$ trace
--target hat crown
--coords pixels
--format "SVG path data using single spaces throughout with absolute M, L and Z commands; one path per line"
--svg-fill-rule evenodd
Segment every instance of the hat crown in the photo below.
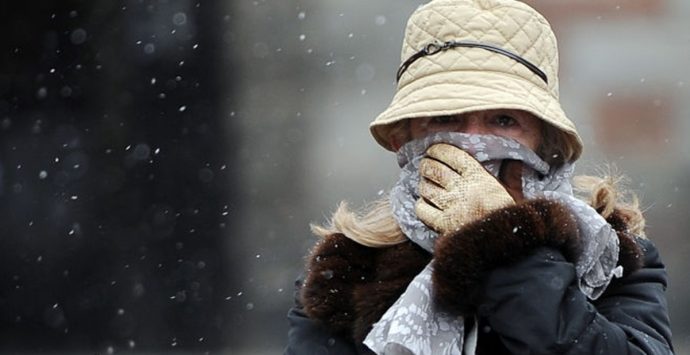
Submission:
M 510 57 L 480 48 L 451 48 L 435 54 L 422 57 L 406 69 L 398 85 L 399 89 L 417 78 L 443 71 L 464 71 L 468 70 L 493 71 L 516 75 L 546 89 L 554 98 L 558 99 L 558 52 L 556 38 L 547 20 L 536 11 L 524 3 L 513 0 L 433 0 L 415 11 L 407 22 L 400 62 L 404 62 L 431 43 L 438 44 L 453 41 L 471 42 L 493 46 L 512 53 L 534 65 L 546 75 L 548 83 L 524 65 Z

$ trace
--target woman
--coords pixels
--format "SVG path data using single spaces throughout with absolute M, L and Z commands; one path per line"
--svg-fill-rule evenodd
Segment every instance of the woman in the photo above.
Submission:
M 388 196 L 362 213 L 351 212 L 344 203 L 335 213 L 330 226 L 312 228 L 322 239 L 310 253 L 305 278 L 297 282 L 296 305 L 289 314 L 290 327 L 287 354 L 331 353 L 336 354 L 672 354 L 671 336 L 665 296 L 666 272 L 655 247 L 643 235 L 644 220 L 636 203 L 620 202 L 610 181 L 588 177 L 580 179 L 592 194 L 588 204 L 574 197 L 570 183 L 573 165 L 582 151 L 582 140 L 558 103 L 557 52 L 555 37 L 545 19 L 525 4 L 510 0 L 433 0 L 413 13 L 406 29 L 396 95 L 388 108 L 371 125 L 372 134 L 383 147 L 397 152 L 402 175 Z

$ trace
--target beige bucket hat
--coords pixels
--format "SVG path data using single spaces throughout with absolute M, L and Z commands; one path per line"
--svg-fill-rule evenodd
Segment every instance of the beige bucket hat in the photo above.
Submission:
M 396 93 L 389 107 L 370 124 L 370 129 L 377 142 L 388 150 L 393 150 L 389 138 L 394 123 L 413 118 L 455 114 L 488 109 L 517 109 L 529 112 L 564 132 L 573 153 L 571 161 L 577 160 L 582 151 L 582 142 L 572 121 L 566 116 L 559 102 L 558 74 L 558 52 L 556 38 L 545 18 L 526 4 L 512 0 L 434 0 L 414 11 L 408 21 L 404 38 Z

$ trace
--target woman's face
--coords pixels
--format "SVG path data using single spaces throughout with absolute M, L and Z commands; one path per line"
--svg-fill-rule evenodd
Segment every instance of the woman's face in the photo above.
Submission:
M 432 133 L 446 131 L 500 136 L 514 139 L 536 152 L 542 140 L 542 121 L 528 112 L 511 109 L 501 109 L 497 110 L 484 110 L 463 114 L 415 119 L 410 120 L 410 139 L 422 138 Z M 522 185 L 522 162 L 510 160 L 504 163 L 498 177 L 510 195 L 517 201 L 523 200 Z M 399 144 L 394 141 L 395 149 L 399 148 Z
M 414 119 L 410 119 L 410 134 L 412 139 L 422 138 L 432 133 L 446 131 L 476 134 L 487 134 L 512 138 L 534 151 L 540 146 L 542 138 L 542 121 L 533 115 L 525 111 L 510 109 L 500 109 L 496 110 L 486 110 L 454 115 Z

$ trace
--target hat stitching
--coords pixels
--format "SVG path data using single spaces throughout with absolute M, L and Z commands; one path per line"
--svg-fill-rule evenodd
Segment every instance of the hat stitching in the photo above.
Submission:
M 535 18 L 531 18 L 527 24 L 520 24 L 516 23 L 518 26 L 517 30 L 512 35 L 508 35 L 507 42 L 509 44 L 513 43 L 516 36 L 521 33 L 530 39 L 530 46 L 523 51 L 525 57 L 542 58 L 538 66 L 546 70 L 551 69 L 555 69 L 554 59 L 557 58 L 557 49 L 553 39 L 555 37 L 542 32 L 535 37 L 529 34 L 525 29 L 535 21 L 542 22 Z M 547 51 L 541 51 L 537 49 L 537 46 L 542 47 L 546 47 Z M 503 35 L 506 36 L 499 26 L 496 30 Z M 516 21 L 509 17 L 508 17 L 509 20 Z
M 524 51 L 525 55 L 529 52 L 533 52 L 537 43 L 542 42 L 542 46 L 550 47 L 547 52 L 554 53 L 553 42 L 542 39 L 546 37 L 548 38 L 552 36 L 547 36 L 543 33 L 534 39 L 523 29 L 528 25 L 536 21 L 540 24 L 545 24 L 540 19 L 533 16 L 527 19 L 527 22 L 521 23 L 517 23 L 515 19 L 508 16 L 499 17 L 495 16 L 499 19 L 505 18 L 511 20 L 517 25 L 518 29 L 512 34 L 507 34 L 501 30 L 501 26 L 493 26 L 492 29 L 494 29 L 503 36 L 506 43 L 510 44 L 514 38 L 519 33 L 523 33 L 530 39 L 531 45 Z M 433 9 L 429 9 L 423 18 L 427 21 L 432 13 L 446 20 L 443 25 L 451 25 L 455 27 L 460 31 L 464 31 L 456 23 L 445 15 Z M 430 37 L 436 39 L 438 36 L 426 28 L 420 26 L 414 21 L 410 21 L 410 25 L 414 26 L 416 29 Z M 545 64 L 550 66 L 554 58 L 550 55 L 543 55 L 544 59 L 538 63 L 541 69 L 544 65 L 544 61 L 550 64 Z M 516 72 L 515 65 L 520 63 L 511 63 L 510 70 Z M 522 52 L 513 46 L 508 45 L 508 47 L 519 53 Z M 406 36 L 407 44 L 410 48 L 415 48 L 408 43 L 411 39 Z M 471 21 L 481 14 L 476 14 L 469 20 Z M 411 75 L 418 70 L 410 70 Z M 437 63 L 433 63 L 443 68 L 445 67 Z M 528 11 L 521 9 L 516 9 L 524 12 Z M 476 62 L 476 60 L 468 60 L 470 62 Z M 508 7 L 504 6 L 505 9 L 513 9 Z M 540 56 L 533 56 L 537 58 Z M 463 59 L 467 60 L 465 56 Z M 488 57 L 485 62 L 489 60 Z
M 521 56 L 515 53 L 498 46 L 486 42 L 466 41 L 461 41 L 452 40 L 441 43 L 435 42 L 428 43 L 423 49 L 407 58 L 400 67 L 396 76 L 397 82 L 410 65 L 421 58 L 429 56 L 434 56 L 440 53 L 448 51 L 458 50 L 479 48 L 505 57 L 520 64 L 531 72 L 536 75 L 546 83 L 548 83 L 548 76 L 540 68 Z M 457 61 L 457 59 L 448 67 L 452 68 Z M 505 58 L 501 58 L 503 63 L 507 64 Z M 516 68 L 510 63 L 509 67 L 513 69 Z M 476 61 L 468 60 L 469 64 Z M 492 61 L 500 60 L 497 57 Z M 500 70 L 502 73 L 506 70 Z
M 454 72 L 480 71 L 510 76 L 521 80 L 530 82 L 532 85 L 539 86 L 536 88 L 532 87 L 530 90 L 538 89 L 543 90 L 550 96 L 554 97 L 551 92 L 538 85 L 533 81 L 514 71 L 514 70 L 510 72 L 501 70 L 488 70 L 485 68 L 478 67 L 466 69 L 454 67 L 450 68 L 446 67 L 431 58 L 423 57 L 418 60 L 421 62 L 418 69 L 425 69 L 421 72 L 425 75 L 416 75 L 413 80 L 409 80 L 406 84 L 398 88 L 398 92 L 404 92 L 406 86 L 420 79 L 443 72 L 447 73 Z M 438 67 L 436 70 L 430 70 L 427 65 L 432 65 Z M 481 88 L 485 83 L 478 85 L 470 83 L 462 83 L 469 85 L 474 85 Z M 511 58 L 505 58 L 506 62 Z M 463 58 L 458 58 L 457 61 L 461 60 Z
M 541 25 L 548 25 L 548 23 L 538 16 L 531 10 L 525 9 L 521 7 L 514 6 L 510 6 L 506 4 L 499 4 L 490 10 L 500 9 L 503 14 L 502 16 L 498 16 L 492 12 L 493 19 L 499 21 L 490 21 L 490 23 L 499 23 L 506 20 L 510 20 L 519 26 L 518 31 L 523 30 L 527 23 L 518 23 L 514 17 L 504 13 L 507 11 L 520 11 L 529 17 L 525 19 L 529 22 L 536 21 Z M 442 5 L 438 5 L 432 8 L 428 8 L 426 12 L 432 12 L 442 17 L 447 20 L 447 23 L 436 25 L 440 27 L 450 24 L 456 27 L 460 30 L 464 29 L 458 26 L 455 20 L 449 18 L 437 9 L 440 8 L 451 8 L 453 13 L 459 13 L 461 8 L 469 8 L 475 11 L 477 10 L 470 6 L 459 6 L 452 4 L 446 4 Z M 410 22 L 432 37 L 437 37 L 414 22 Z M 486 15 L 482 13 L 476 13 L 467 21 L 474 20 L 477 16 L 482 17 Z M 506 37 L 510 37 L 505 35 L 500 29 L 501 27 L 493 25 L 491 29 L 495 29 Z M 487 31 L 480 34 L 481 36 L 488 35 Z M 531 39 L 534 38 L 525 32 L 526 35 Z M 428 16 L 424 19 L 428 20 Z M 515 47 L 513 50 L 517 50 Z
M 524 104 L 524 106 L 534 107 L 532 111 L 536 112 L 540 112 L 539 116 L 543 116 L 550 117 L 546 113 L 550 111 L 553 113 L 551 106 L 553 101 L 548 99 L 548 97 L 544 98 L 534 94 L 536 88 L 533 86 L 529 87 L 527 83 L 518 83 L 526 94 L 526 96 L 532 97 L 540 102 L 540 107 L 535 107 L 532 105 Z M 418 101 L 416 100 L 411 102 L 405 107 L 394 108 L 389 111 L 391 116 L 397 115 L 397 112 L 404 112 L 404 110 L 413 104 L 420 102 L 428 102 L 446 100 L 456 100 L 459 98 L 450 96 L 441 97 L 435 96 L 437 97 L 431 98 L 426 97 Z M 473 86 L 480 89 L 490 88 L 485 85 L 478 85 L 471 83 L 463 83 L 464 85 L 472 87 Z M 484 98 L 472 97 L 472 101 L 480 100 L 486 102 L 492 102 Z M 411 89 L 410 93 L 399 97 L 400 101 L 415 92 Z M 501 91 L 500 88 L 490 87 L 491 90 Z M 442 83 L 441 81 L 437 81 L 430 83 L 430 85 Z M 543 90 L 536 90 L 539 92 Z
M 544 93 L 554 99 L 553 95 L 549 92 L 544 90 L 537 85 L 532 81 L 518 74 L 502 71 L 490 71 L 485 68 L 471 68 L 467 69 L 453 68 L 449 70 L 449 68 L 441 68 L 441 70 L 434 71 L 426 70 L 424 75 L 418 76 L 415 77 L 415 80 L 411 80 L 408 84 L 413 83 L 423 78 L 441 73 L 459 72 L 474 71 L 490 73 L 501 75 L 507 75 L 519 80 L 519 81 L 528 83 L 532 85 L 537 87 L 532 89 L 538 89 L 544 91 Z M 468 82 L 463 84 L 469 85 L 473 85 L 481 88 L 488 83 L 472 83 Z M 400 87 L 397 92 L 404 92 L 408 90 L 404 87 Z M 439 66 L 441 65 L 433 61 L 429 63 Z
M 540 79 L 538 80 L 534 80 L 535 84 L 539 81 L 539 85 L 546 89 L 547 83 L 542 80 L 539 76 L 534 73 L 528 68 L 520 63 L 507 57 L 499 59 L 507 65 L 509 70 L 499 71 L 499 72 L 507 74 L 521 77 L 524 79 L 532 81 L 533 80 L 529 78 L 533 75 Z M 476 69 L 486 70 L 486 68 L 482 68 L 481 65 L 485 65 L 490 60 L 485 60 L 479 65 L 476 60 L 468 59 L 466 54 L 461 57 L 456 59 L 450 66 L 452 67 L 457 66 L 458 62 L 463 61 L 467 61 L 471 63 L 480 66 Z M 541 69 L 541 67 L 537 66 L 548 78 L 549 74 Z
M 557 99 L 549 92 L 538 87 L 531 81 L 519 75 L 518 75 L 501 71 L 499 72 L 493 72 L 494 74 L 505 75 L 510 75 L 515 77 L 521 88 L 533 94 L 534 89 L 539 91 L 544 95 L 544 100 L 540 99 L 540 104 L 545 105 L 552 105 L 556 104 Z M 398 90 L 396 101 L 404 100 L 408 95 L 412 94 L 412 90 L 407 89 L 406 87 L 403 87 Z M 407 84 L 411 84 L 423 78 L 440 73 L 448 73 L 448 70 L 434 71 L 436 72 L 426 74 L 426 75 L 417 77 Z M 477 83 L 463 82 L 462 85 L 474 86 L 481 89 L 491 85 L 491 83 L 483 83 L 479 84 Z M 475 71 L 490 72 L 483 69 L 475 69 L 459 70 L 457 69 L 453 71 Z M 443 83 L 447 83 L 447 81 L 433 81 L 428 85 Z M 491 88 L 501 92 L 501 88 Z M 524 85 L 530 85 L 529 87 Z
M 524 88 L 526 95 L 535 99 L 542 104 L 537 106 L 525 103 L 517 103 L 513 105 L 508 105 L 504 104 L 498 105 L 485 99 L 477 99 L 477 97 L 468 98 L 467 100 L 475 101 L 480 100 L 490 106 L 496 108 L 505 108 L 509 106 L 528 111 L 533 113 L 543 120 L 554 117 L 558 117 L 561 115 L 558 110 L 554 110 L 551 102 L 547 99 L 545 101 L 537 95 L 534 95 L 533 91 L 528 88 Z M 411 109 L 414 104 L 421 103 L 426 103 L 434 101 L 446 101 L 448 100 L 457 101 L 458 97 L 439 97 L 432 99 L 425 99 L 411 102 L 405 107 L 400 107 L 389 112 L 389 119 L 393 120 L 394 119 L 411 118 L 411 116 L 405 114 L 406 109 Z M 551 119 L 554 125 L 565 128 L 568 130 L 575 129 L 559 120 Z M 482 109 L 481 105 L 476 105 L 471 111 Z M 469 110 L 440 110 L 443 111 L 462 111 L 466 112 Z M 401 116 L 409 116 L 407 117 L 399 117 Z
M 542 32 L 536 37 L 528 33 L 525 28 L 532 25 L 536 18 L 530 13 L 528 13 L 529 17 L 526 22 L 519 22 L 513 17 L 505 15 L 501 16 L 492 14 L 495 19 L 494 23 L 498 23 L 506 21 L 511 21 L 516 25 L 517 29 L 512 33 L 508 33 L 504 30 L 504 26 L 492 26 L 491 29 L 500 33 L 503 38 L 506 48 L 519 54 L 537 65 L 541 69 L 551 65 L 545 63 L 549 63 L 550 53 L 553 53 L 553 47 L 543 38 L 549 36 Z M 520 33 L 524 34 L 529 40 L 530 45 L 526 48 L 517 48 L 514 44 L 515 37 Z M 539 55 L 529 55 L 534 53 L 538 44 L 550 47 L 549 50 Z M 501 10 L 516 9 L 503 6 Z M 488 36 L 488 31 L 481 34 L 483 36 Z M 515 71 L 515 64 L 510 68 Z M 538 62 L 533 59 L 542 59 Z M 505 47 L 502 43 L 500 47 Z M 526 12 L 528 12 L 521 9 L 517 9 Z M 441 16 L 445 17 L 442 13 Z

